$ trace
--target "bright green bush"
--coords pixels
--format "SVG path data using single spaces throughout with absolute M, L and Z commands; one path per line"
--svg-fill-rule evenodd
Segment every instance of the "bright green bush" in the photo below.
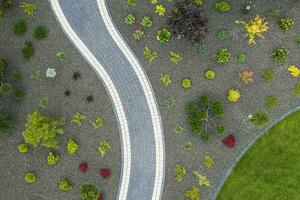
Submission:
M 50 151 L 48 154 L 47 159 L 47 164 L 50 165 L 54 165 L 58 162 L 60 158 L 59 155 L 55 154 L 55 153 Z
M 14 124 L 10 116 L 2 114 L 0 114 L 0 137 L 3 137 L 9 135 L 10 131 L 14 126 Z
M 185 89 L 190 89 L 192 87 L 192 83 L 190 79 L 186 78 L 182 80 L 182 87 Z
M 230 62 L 231 57 L 231 53 L 226 49 L 222 49 L 220 50 L 219 50 L 215 56 L 218 63 L 224 64 L 228 64 L 229 60 Z
M 81 126 L 82 122 L 82 121 L 86 119 L 86 116 L 83 115 L 78 112 L 74 114 L 72 118 L 71 123 L 75 124 L 79 126 Z
M 166 73 L 162 74 L 161 73 L 160 79 L 160 83 L 161 83 L 166 86 L 170 85 L 172 82 L 170 75 Z
M 265 103 L 268 108 L 273 108 L 277 107 L 279 99 L 279 98 L 278 96 L 270 95 L 272 96 L 267 96 L 265 99 Z
M 201 5 L 202 5 L 204 0 L 193 0 L 193 1 L 195 4 L 200 6 Z
M 245 62 L 247 58 L 246 54 L 242 53 L 239 53 L 237 56 L 237 62 L 240 64 L 246 63 Z
M 104 119 L 102 117 L 98 117 L 95 119 L 96 120 L 92 122 L 92 126 L 96 129 L 102 128 L 104 124 Z
M 31 172 L 27 172 L 29 173 L 26 173 L 24 178 L 27 183 L 34 183 L 36 181 L 36 177 L 35 173 Z
M 25 34 L 27 30 L 27 26 L 25 21 L 24 20 L 20 20 L 14 24 L 13 23 L 13 27 L 12 28 L 15 35 L 21 35 Z
M 74 155 L 76 153 L 78 149 L 78 145 L 73 139 L 69 139 L 66 146 L 67 151 L 70 155 Z
M 136 19 L 133 14 L 128 14 L 125 18 L 125 23 L 129 25 L 135 24 L 136 20 Z
M 33 147 L 42 146 L 48 148 L 55 148 L 58 146 L 59 142 L 59 135 L 63 135 L 64 131 L 62 127 L 64 125 L 64 121 L 62 120 L 56 120 L 49 117 L 45 115 L 43 115 L 37 111 L 30 113 L 27 118 L 27 123 L 25 124 L 26 130 L 22 133 L 25 143 L 31 145 L 35 146 Z
M 156 13 L 160 16 L 164 16 L 166 11 L 166 8 L 162 5 L 156 5 L 155 12 Z
M 153 23 L 151 17 L 147 16 L 144 16 L 142 19 L 141 24 L 143 27 L 150 28 L 151 27 Z
M 67 192 L 68 191 L 72 190 L 72 185 L 68 180 L 64 179 L 60 181 L 58 185 L 59 190 Z
M 18 147 L 19 152 L 22 153 L 27 153 L 29 148 L 27 144 L 20 144 Z
M 98 200 L 98 198 L 100 194 L 100 193 L 97 188 L 96 186 L 89 184 L 85 184 L 80 186 L 80 196 L 82 200 Z
M 136 0 L 127 0 L 127 6 L 132 7 L 136 7 L 137 3 L 136 4 Z
M 175 64 L 177 64 L 182 60 L 182 56 L 178 53 L 171 51 L 170 54 L 170 61 Z
M 45 26 L 37 26 L 34 30 L 34 38 L 38 40 L 39 40 L 43 39 L 47 37 L 49 31 L 48 30 Z
M 285 31 L 287 31 L 291 29 L 291 27 L 292 29 L 294 25 L 294 21 L 290 18 L 281 18 L 280 20 L 279 18 L 278 24 L 281 29 Z
M 99 154 L 103 157 L 106 153 L 109 149 L 110 151 L 111 146 L 108 142 L 104 141 L 100 141 L 98 148 L 98 150 Z
M 272 68 L 268 68 L 264 70 L 263 69 L 262 78 L 265 82 L 267 82 L 272 81 L 274 78 L 275 74 L 275 70 Z
M 215 3 L 215 9 L 220 12 L 227 12 L 231 9 L 231 5 L 226 1 L 219 1 Z
M 176 165 L 176 170 L 175 168 L 176 175 L 175 179 L 179 182 L 181 182 L 183 179 L 186 173 L 185 167 L 184 167 L 180 165 Z
M 206 79 L 210 79 L 208 80 L 213 79 L 214 79 L 216 74 L 213 70 L 207 70 L 206 69 L 205 74 Z
M 144 57 L 148 60 L 150 64 L 154 62 L 157 57 L 157 52 L 151 50 L 146 46 L 144 49 Z
M 254 114 L 254 115 L 250 117 L 250 122 L 254 124 L 254 125 L 260 127 L 258 126 L 262 126 L 268 123 L 269 123 L 270 120 L 267 112 L 263 111 L 260 111 Z
M 138 29 L 134 31 L 133 35 L 135 39 L 136 40 L 140 41 L 143 37 L 144 36 L 144 32 L 140 29 Z
M 170 41 L 172 34 L 171 36 L 171 32 L 170 32 L 165 28 L 160 29 L 157 33 L 157 37 L 156 35 L 157 40 L 161 43 L 164 43 Z
M 206 96 L 202 96 L 199 98 L 199 102 L 195 103 L 189 103 L 186 107 L 187 116 L 189 124 L 191 128 L 191 130 L 195 135 L 199 136 L 205 141 L 210 141 L 212 138 L 213 128 L 216 130 L 217 127 L 222 125 L 221 124 L 220 122 L 224 115 L 224 109 L 222 104 L 218 101 L 214 101 L 210 98 Z
M 276 61 L 278 63 L 282 63 L 286 61 L 287 59 L 288 54 L 288 50 L 287 50 L 284 48 L 280 48 L 276 50 L 273 52 L 273 57 L 274 61 Z
M 35 50 L 33 46 L 33 43 L 31 41 L 27 41 L 26 40 L 25 45 L 24 49 L 23 47 L 21 51 L 24 58 L 28 60 L 35 54 Z

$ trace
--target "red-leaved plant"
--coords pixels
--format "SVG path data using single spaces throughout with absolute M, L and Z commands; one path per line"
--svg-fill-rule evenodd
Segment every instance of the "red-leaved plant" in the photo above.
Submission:
M 222 141 L 226 146 L 231 148 L 235 147 L 236 143 L 236 139 L 235 139 L 234 135 L 231 134 L 229 135 Z
M 110 177 L 110 172 L 111 174 L 110 169 L 107 168 L 103 168 L 99 171 L 101 172 L 101 176 L 104 178 L 106 178 Z
M 79 169 L 80 171 L 84 173 L 88 170 L 88 164 L 86 162 L 82 162 L 81 164 L 80 162 Z

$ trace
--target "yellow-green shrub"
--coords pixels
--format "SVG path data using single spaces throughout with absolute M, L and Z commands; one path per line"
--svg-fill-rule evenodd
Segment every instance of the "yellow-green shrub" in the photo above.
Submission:
M 239 100 L 240 96 L 240 92 L 238 90 L 234 89 L 229 89 L 228 92 L 228 96 L 227 96 L 229 101 L 235 103 L 233 102 L 237 102 Z

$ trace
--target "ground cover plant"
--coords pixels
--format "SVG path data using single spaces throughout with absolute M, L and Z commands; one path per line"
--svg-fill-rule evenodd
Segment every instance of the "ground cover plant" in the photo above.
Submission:
M 149 78 L 156 96 L 162 117 L 166 147 L 167 160 L 166 165 L 166 177 L 162 199 L 212 199 L 220 181 L 234 161 L 247 145 L 251 141 L 270 123 L 299 104 L 300 85 L 298 80 L 299 59 L 297 59 L 299 33 L 299 2 L 293 1 L 286 2 L 269 0 L 263 1 L 204 1 L 184 0 L 162 1 L 137 1 L 134 7 L 123 4 L 116 0 L 109 0 L 108 5 L 115 23 L 120 32 L 139 59 Z M 189 114 L 185 109 L 190 102 L 198 104 L 200 95 L 209 97 L 213 100 L 218 100 L 224 107 L 225 115 L 220 119 L 224 127 L 220 128 L 222 134 L 218 135 L 217 129 L 212 127 L 211 138 L 204 140 L 192 131 Z M 157 32 L 163 28 L 167 29 L 173 35 L 168 42 L 161 43 L 157 41 Z M 127 25 L 123 20 L 128 14 L 132 14 L 136 17 L 137 25 Z M 150 16 L 152 25 L 149 29 L 139 25 L 143 16 Z M 132 35 L 138 27 L 145 33 L 141 41 L 136 41 Z M 185 174 L 181 181 L 176 181 L 176 174 L 182 176 L 182 171 L 177 165 L 185 167 Z M 195 120 L 193 124 L 199 126 L 199 122 Z
M 289 199 L 297 199 L 300 193 L 298 185 L 300 182 L 292 177 L 299 175 L 298 167 L 300 167 L 297 161 L 299 158 L 299 146 L 296 142 L 299 138 L 299 134 L 294 134 L 300 131 L 298 124 L 300 116 L 300 112 L 298 111 L 281 121 L 266 132 L 250 149 L 242 158 L 232 172 L 218 196 L 217 200 L 230 199 L 253 199 L 254 196 L 257 199 L 282 199 L 286 198 L 286 191 L 289 190 Z

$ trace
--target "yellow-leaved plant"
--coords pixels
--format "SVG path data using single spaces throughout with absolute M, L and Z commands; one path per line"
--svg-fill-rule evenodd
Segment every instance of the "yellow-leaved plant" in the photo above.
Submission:
M 248 22 L 243 21 L 239 20 L 236 20 L 237 25 L 238 24 L 242 24 L 246 30 L 249 36 L 249 44 L 256 44 L 256 40 L 255 42 L 256 37 L 259 37 L 264 38 L 264 35 L 263 37 L 262 33 L 267 32 L 269 28 L 268 26 L 268 22 L 263 18 L 259 17 L 259 15 L 258 14 L 255 18 Z
M 293 65 L 290 65 L 288 68 L 288 70 L 293 77 L 299 77 L 300 75 L 300 70 L 297 66 Z

